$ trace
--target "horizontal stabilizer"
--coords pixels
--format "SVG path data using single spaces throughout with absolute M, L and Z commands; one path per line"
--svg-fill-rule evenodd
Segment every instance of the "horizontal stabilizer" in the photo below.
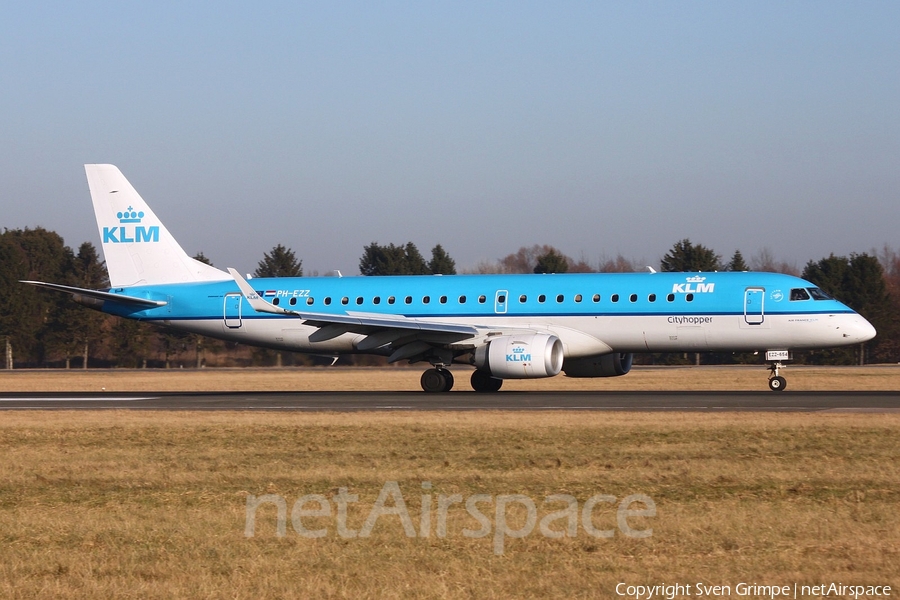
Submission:
M 89 289 L 35 281 L 26 281 L 24 280 L 19 282 L 57 291 L 68 293 L 76 297 L 77 301 L 78 297 L 87 298 L 91 298 L 104 301 L 108 301 L 131 305 L 136 305 L 146 307 L 159 307 L 167 305 L 167 301 L 154 300 Z

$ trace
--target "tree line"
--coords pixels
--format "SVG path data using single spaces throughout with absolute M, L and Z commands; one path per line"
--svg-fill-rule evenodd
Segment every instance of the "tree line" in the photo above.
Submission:
M 107 315 L 76 305 L 67 294 L 53 293 L 17 283 L 22 280 L 37 280 L 95 289 L 108 289 L 107 271 L 95 247 L 88 241 L 72 251 L 57 233 L 40 228 L 0 232 L 0 344 L 5 345 L 5 367 L 120 367 L 282 364 L 282 355 L 269 350 L 250 348 Z M 826 257 L 806 264 L 801 272 L 789 264 L 776 262 L 768 251 L 759 252 L 748 264 L 738 249 L 726 261 L 712 249 L 685 239 L 677 241 L 658 263 L 661 271 L 740 271 L 751 270 L 785 272 L 807 279 L 859 312 L 874 324 L 880 335 L 865 345 L 863 357 L 869 362 L 900 362 L 900 255 L 888 246 L 878 252 Z M 480 263 L 467 273 L 635 272 L 648 268 L 620 255 L 590 264 L 585 258 L 573 259 L 551 245 L 526 246 L 496 261 Z M 362 276 L 400 275 L 457 274 L 456 262 L 439 243 L 433 247 L 427 260 L 412 241 L 397 245 L 373 242 L 365 246 L 358 266 Z M 278 244 L 259 261 L 253 277 L 303 277 L 302 262 L 291 248 Z M 800 362 L 850 364 L 859 361 L 859 350 L 846 348 L 801 353 L 797 358 Z M 754 359 L 720 354 L 707 356 L 707 362 L 731 362 Z M 680 362 L 676 355 L 652 355 L 642 360 L 656 362 Z M 286 364 L 307 364 L 317 359 L 291 354 Z M 350 359 L 362 364 L 378 358 L 355 357 Z M 193 258 L 212 264 L 202 252 Z

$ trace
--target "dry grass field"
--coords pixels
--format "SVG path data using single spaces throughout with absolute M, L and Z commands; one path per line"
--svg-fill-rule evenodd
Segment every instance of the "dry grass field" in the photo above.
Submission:
M 286 391 L 420 391 L 419 379 L 424 367 L 410 368 L 304 368 L 129 370 L 0 370 L 0 392 L 84 392 L 115 391 L 119 392 Z M 767 370 L 762 366 L 704 366 L 700 367 L 636 367 L 628 375 L 621 377 L 589 379 L 573 379 L 562 376 L 536 380 L 506 380 L 503 390 L 568 391 L 591 390 L 743 390 L 754 391 L 767 390 Z M 900 364 L 859 367 L 788 367 L 783 373 L 788 379 L 788 391 L 871 390 L 900 391 Z M 455 367 L 456 383 L 454 391 L 470 391 L 468 380 L 471 369 Z
M 446 413 L 369 414 L 82 412 L 35 412 L 0 413 L 0 598 L 611 598 L 617 583 L 642 584 L 677 583 L 794 585 L 829 583 L 900 586 L 900 460 L 898 414 Z M 557 538 L 541 535 L 539 525 L 521 539 L 502 535 L 502 553 L 495 552 L 499 497 L 517 494 L 533 499 L 540 521 L 567 505 L 543 501 L 548 495 L 568 494 L 578 502 L 576 535 Z M 381 515 L 368 537 L 341 536 L 336 497 L 342 487 L 359 498 L 348 507 L 344 526 L 359 532 L 387 482 L 398 482 L 415 534 L 408 538 L 399 515 Z M 599 502 L 590 515 L 590 526 L 613 533 L 609 538 L 588 535 L 580 509 L 597 493 L 616 498 L 643 493 L 655 503 L 656 516 L 630 517 L 626 525 L 638 530 L 653 529 L 650 538 L 627 537 L 617 525 L 616 503 Z M 295 502 L 306 494 L 320 494 L 330 502 L 331 517 L 300 517 L 301 527 L 326 530 L 323 538 L 300 537 L 290 516 Z M 494 499 L 478 505 L 487 522 L 487 537 L 467 537 L 463 532 L 483 527 L 461 502 L 446 508 L 446 535 L 438 537 L 438 502 L 455 494 L 464 500 L 483 493 Z M 275 505 L 258 508 L 254 536 L 245 536 L 248 496 L 282 496 L 287 509 L 286 536 L 277 536 Z M 512 503 L 503 514 L 511 531 L 527 530 L 525 505 Z M 422 536 L 422 494 L 430 496 L 429 530 Z M 564 532 L 569 520 L 559 517 L 547 527 Z M 381 505 L 397 507 L 393 496 Z M 299 509 L 322 508 L 308 502 Z
M 735 586 L 741 582 L 774 585 L 837 583 L 900 586 L 900 414 L 752 413 L 321 413 L 57 412 L 0 412 L 0 598 L 614 598 L 616 584 L 706 583 Z M 0 372 L 0 389 L 8 391 L 279 390 L 417 390 L 420 370 L 267 369 L 255 371 Z M 765 370 L 705 367 L 696 369 L 637 369 L 627 377 L 600 381 L 563 379 L 515 383 L 514 389 L 660 389 L 765 389 Z M 839 369 L 793 368 L 788 373 L 790 389 L 900 389 L 896 366 Z M 629 538 L 618 519 L 619 502 L 638 493 L 655 503 L 655 516 L 624 515 L 625 526 L 653 535 Z M 264 503 L 254 512 L 255 531 L 247 537 L 248 505 L 266 495 L 284 500 L 286 534 L 278 536 L 276 504 Z M 382 496 L 383 512 L 367 535 L 360 535 L 385 489 L 402 494 L 411 531 L 405 529 L 394 495 Z M 311 493 L 326 499 L 329 516 L 307 516 L 326 505 L 295 502 Z M 342 488 L 359 498 L 342 515 L 337 498 Z M 510 498 L 517 494 L 534 502 L 536 516 L 529 526 L 527 504 Z M 588 513 L 586 528 L 583 507 L 596 495 L 606 495 Z M 566 514 L 567 503 L 546 497 L 566 494 L 576 507 Z M 298 531 L 323 530 L 322 538 L 301 537 Z M 486 494 L 472 512 L 464 503 Z M 640 502 L 623 508 L 647 508 Z

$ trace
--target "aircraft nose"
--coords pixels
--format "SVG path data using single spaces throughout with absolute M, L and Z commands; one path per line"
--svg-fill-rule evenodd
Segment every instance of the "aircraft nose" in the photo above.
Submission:
M 857 315 L 844 331 L 844 336 L 855 340 L 856 343 L 862 343 L 872 339 L 876 336 L 876 330 L 864 317 Z

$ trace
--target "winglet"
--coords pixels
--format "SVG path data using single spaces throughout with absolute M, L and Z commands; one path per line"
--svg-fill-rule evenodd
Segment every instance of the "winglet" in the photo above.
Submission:
M 229 267 L 227 270 L 231 274 L 238 286 L 243 296 L 254 310 L 258 312 L 286 315 L 301 316 L 297 312 L 288 310 L 274 305 L 261 298 L 245 279 L 234 269 Z

